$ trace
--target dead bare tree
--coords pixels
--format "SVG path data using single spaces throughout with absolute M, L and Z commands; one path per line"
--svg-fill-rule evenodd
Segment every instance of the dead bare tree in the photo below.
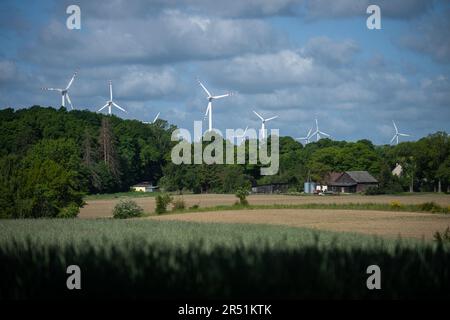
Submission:
M 99 144 L 102 155 L 103 160 L 105 164 L 111 173 L 115 178 L 118 178 L 120 174 L 119 166 L 119 162 L 115 146 L 116 142 L 115 137 L 112 131 L 110 122 L 109 118 L 103 118 L 99 137 Z

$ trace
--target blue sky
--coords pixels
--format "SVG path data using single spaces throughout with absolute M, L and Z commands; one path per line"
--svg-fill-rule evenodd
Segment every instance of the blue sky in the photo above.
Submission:
M 413 140 L 437 131 L 450 131 L 450 36 L 450 1 L 392 0 L 369 1 L 365 0 L 247 0 L 210 1 L 204 0 L 168 1 L 120 0 L 102 1 L 10 1 L 0 2 L 0 108 L 22 108 L 37 105 L 60 107 L 60 98 L 56 92 L 45 92 L 39 88 L 48 86 L 63 87 L 76 69 L 79 73 L 69 93 L 75 108 L 96 111 L 108 98 L 107 80 L 113 80 L 115 100 L 130 113 L 115 112 L 119 117 L 149 121 L 160 111 L 161 117 L 178 126 L 192 130 L 194 120 L 202 120 L 207 104 L 204 93 L 196 82 L 198 76 L 215 95 L 232 90 L 236 94 L 214 104 L 214 126 L 224 132 L 226 128 L 259 127 L 260 123 L 252 109 L 267 117 L 279 115 L 268 127 L 280 129 L 280 134 L 297 137 L 306 135 L 317 116 L 322 130 L 332 135 L 335 139 L 352 141 L 367 138 L 378 144 L 388 143 L 393 134 L 392 120 L 396 121 L 402 132 L 411 133 Z M 381 7 L 382 30 L 369 30 L 366 26 L 366 8 L 371 3 Z M 68 30 L 65 25 L 68 15 L 64 12 L 71 3 L 81 7 L 81 30 Z

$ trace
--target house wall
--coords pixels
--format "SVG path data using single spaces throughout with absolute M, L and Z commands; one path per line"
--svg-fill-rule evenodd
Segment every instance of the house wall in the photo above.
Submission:
M 146 187 L 132 187 L 133 190 L 137 192 L 146 192 Z

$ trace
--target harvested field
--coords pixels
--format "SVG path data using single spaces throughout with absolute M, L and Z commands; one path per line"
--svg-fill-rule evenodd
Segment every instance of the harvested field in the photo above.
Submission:
M 294 227 L 304 227 L 308 228 L 341 232 L 354 232 L 389 237 L 413 238 L 431 240 L 436 231 L 443 232 L 450 224 L 450 215 L 443 215 L 424 213 L 350 210 L 322 210 L 300 209 L 285 209 L 281 210 L 266 209 L 262 210 L 251 210 L 219 211 L 177 214 L 150 217 L 149 219 L 164 220 L 171 220 L 214 223 L 243 223 L 284 225 Z
M 292 204 L 325 203 L 331 204 L 332 203 L 340 204 L 349 203 L 388 203 L 395 201 L 404 204 L 416 204 L 433 201 L 443 206 L 450 206 L 450 195 L 440 194 L 416 194 L 414 195 L 387 195 L 373 196 L 353 195 L 331 196 L 299 196 L 277 195 L 250 195 L 248 198 L 249 203 L 253 205 Z M 232 205 L 237 199 L 234 195 L 226 194 L 201 194 L 199 195 L 192 195 L 176 196 L 174 198 L 183 197 L 187 207 L 198 205 L 201 207 L 211 207 L 219 205 Z M 113 208 L 120 200 L 125 198 L 120 198 L 116 199 L 94 200 L 88 200 L 84 208 L 80 210 L 79 218 L 94 218 L 111 217 Z M 134 200 L 147 212 L 153 212 L 155 208 L 155 197 L 139 197 L 137 198 L 126 198 Z

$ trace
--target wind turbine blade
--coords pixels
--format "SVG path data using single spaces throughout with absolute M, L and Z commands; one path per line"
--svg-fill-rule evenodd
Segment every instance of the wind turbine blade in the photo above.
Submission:
M 228 92 L 227 94 L 215 96 L 211 97 L 214 99 L 218 99 L 230 96 L 230 95 Z
M 66 90 L 68 90 L 72 84 L 77 74 L 77 72 L 75 72 L 72 77 L 67 86 L 65 89 Z
M 332 137 L 330 135 L 324 132 L 320 131 L 319 132 L 320 134 L 328 137 Z
M 160 114 L 160 112 L 158 112 L 158 113 L 154 119 L 152 123 L 155 123 L 158 118 Z
M 394 135 L 390 142 L 391 145 L 395 139 L 397 136 L 398 135 Z
M 398 129 L 394 121 L 392 119 L 392 122 L 394 126 L 396 134 L 398 133 Z
M 97 111 L 99 112 L 101 111 L 108 106 L 108 103 L 106 104 Z
M 67 99 L 69 103 L 72 110 L 74 109 L 72 103 L 68 94 L 67 92 L 65 95 L 65 96 Z
M 269 118 L 265 120 L 266 122 L 274 119 L 278 118 L 278 116 L 274 116 L 274 117 Z
M 198 80 L 197 80 L 199 84 L 207 94 L 209 96 L 207 97 L 212 97 L 212 95 L 210 93 L 202 83 L 203 82 L 201 82 Z
M 248 126 L 247 126 L 241 135 L 237 134 L 236 133 L 236 138 L 243 138 L 245 135 L 248 129 Z M 236 132 L 240 130 L 239 128 L 237 131 L 236 129 Z
M 127 113 L 127 111 L 114 102 L 112 102 L 113 105 L 124 112 Z
M 110 100 L 111 102 L 113 98 L 112 87 L 112 82 L 110 79 L 109 83 L 110 95 Z
M 408 137 L 412 135 L 402 133 L 398 133 L 398 135 Z
M 260 121 L 264 121 L 264 118 L 255 111 L 253 111 L 255 114 L 256 115 L 262 120 Z
M 63 89 L 55 88 L 42 88 L 42 90 L 52 91 L 56 91 L 61 92 L 63 91 Z
M 310 136 L 311 138 L 312 127 L 308 132 L 307 136 L 306 137 L 307 140 Z

